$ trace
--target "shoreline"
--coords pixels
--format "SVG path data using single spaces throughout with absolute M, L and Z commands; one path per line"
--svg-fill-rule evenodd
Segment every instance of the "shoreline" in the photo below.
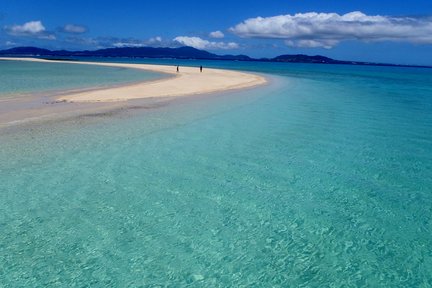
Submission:
M 199 73 L 199 67 L 180 67 L 180 76 L 175 72 L 176 66 L 158 65 L 88 62 L 54 61 L 30 58 L 0 58 L 0 60 L 44 62 L 49 63 L 60 63 L 108 66 L 112 65 L 119 67 L 125 65 L 129 68 L 136 69 L 137 65 L 142 67 L 137 69 L 156 71 L 165 77 L 146 81 L 136 81 L 123 84 L 117 84 L 112 86 L 80 88 L 69 90 L 60 90 L 29 93 L 23 96 L 3 98 L 0 102 L 0 129 L 11 127 L 21 126 L 33 123 L 43 123 L 47 121 L 74 118 L 89 114 L 102 114 L 112 111 L 125 111 L 132 107 L 142 107 L 146 109 L 153 108 L 160 105 L 165 105 L 176 99 L 205 96 L 215 93 L 229 93 L 241 90 L 254 89 L 255 86 L 267 84 L 272 81 L 268 77 L 219 69 L 205 69 L 203 73 Z M 139 92 L 140 87 L 150 85 L 163 86 L 175 79 L 179 78 L 187 84 L 197 74 L 196 81 L 207 87 L 208 81 L 202 81 L 202 75 L 211 74 L 206 70 L 214 70 L 229 76 L 241 74 L 252 75 L 248 80 L 259 79 L 259 83 L 244 81 L 242 85 L 226 85 L 217 89 L 209 89 L 197 91 L 196 86 L 194 93 L 179 93 L 156 95 L 148 94 L 143 97 L 129 97 L 128 90 L 131 86 Z M 93 95 L 119 95 L 124 97 L 114 97 L 102 99 L 91 99 L 87 101 L 72 99 L 72 97 Z M 182 71 L 192 69 L 192 74 L 188 77 L 181 77 Z M 135 96 L 143 96 L 139 94 Z
M 255 74 L 222 69 L 204 68 L 202 74 L 199 70 L 199 67 L 193 67 L 181 66 L 178 74 L 175 66 L 146 64 L 118 63 L 111 63 L 79 61 L 75 62 L 54 60 L 49 60 L 34 58 L 22 58 L 0 57 L 0 60 L 13 61 L 23 61 L 49 63 L 59 63 L 103 66 L 144 70 L 169 75 L 168 77 L 151 81 L 145 81 L 112 87 L 91 89 L 84 91 L 73 92 L 59 95 L 54 97 L 57 101 L 66 102 L 116 102 L 137 99 L 167 97 L 174 97 L 204 94 L 249 88 L 266 84 L 267 82 L 266 78 Z

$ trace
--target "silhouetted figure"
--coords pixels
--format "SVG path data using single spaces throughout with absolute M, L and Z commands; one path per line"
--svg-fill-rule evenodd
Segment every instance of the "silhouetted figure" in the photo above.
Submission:
M 200 66 L 200 72 L 202 72 L 203 68 L 204 67 Z
M 176 69 L 178 74 L 179 70 L 179 66 L 177 64 L 177 68 Z

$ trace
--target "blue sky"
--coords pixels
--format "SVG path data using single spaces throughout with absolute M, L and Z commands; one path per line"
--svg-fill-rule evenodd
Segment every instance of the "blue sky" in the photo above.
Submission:
M 95 0 L 53 1 L 43 0 L 35 1 L 3 0 L 0 6 L 0 49 L 26 45 L 55 49 L 94 49 L 108 47 L 141 46 L 166 46 L 173 47 L 187 45 L 206 50 L 219 54 L 245 54 L 256 57 L 270 57 L 282 54 L 302 53 L 312 55 L 319 54 L 343 60 L 357 60 L 412 64 L 425 64 L 432 65 L 432 0 L 396 0 L 392 1 L 350 0 L 296 0 L 238 1 L 232 0 L 206 1 L 202 0 L 182 1 L 107 1 Z

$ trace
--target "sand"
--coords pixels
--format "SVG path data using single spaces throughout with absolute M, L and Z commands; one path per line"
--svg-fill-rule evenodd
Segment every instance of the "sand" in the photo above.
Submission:
M 253 74 L 221 69 L 212 69 L 204 67 L 201 73 L 199 67 L 179 67 L 179 72 L 176 72 L 176 66 L 139 64 L 115 63 L 89 62 L 80 61 L 74 62 L 66 61 L 48 60 L 33 58 L 0 58 L 2 60 L 64 63 L 129 68 L 147 70 L 161 73 L 168 74 L 165 78 L 154 81 L 148 81 L 111 88 L 103 88 L 89 91 L 68 93 L 57 97 L 57 101 L 76 102 L 104 102 L 123 101 L 135 99 L 159 97 L 172 97 L 193 95 L 246 88 L 264 84 L 267 82 L 265 78 L 261 76 Z

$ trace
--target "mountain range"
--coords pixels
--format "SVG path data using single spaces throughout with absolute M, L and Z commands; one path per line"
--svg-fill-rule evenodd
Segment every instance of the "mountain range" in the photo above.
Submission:
M 191 47 L 186 47 L 172 48 L 136 47 L 110 48 L 94 50 L 75 51 L 59 50 L 51 50 L 34 47 L 17 47 L 5 50 L 0 50 L 0 56 L 43 57 L 55 58 L 68 57 L 116 57 L 139 58 L 161 58 L 184 59 L 219 60 L 254 61 L 271 62 L 302 63 L 331 64 L 360 65 L 387 66 L 410 67 L 421 67 L 432 68 L 431 66 L 403 65 L 379 63 L 354 61 L 345 61 L 337 60 L 323 56 L 318 55 L 314 56 L 310 56 L 301 54 L 291 55 L 282 55 L 272 58 L 259 58 L 261 59 L 252 58 L 246 55 L 219 55 Z

